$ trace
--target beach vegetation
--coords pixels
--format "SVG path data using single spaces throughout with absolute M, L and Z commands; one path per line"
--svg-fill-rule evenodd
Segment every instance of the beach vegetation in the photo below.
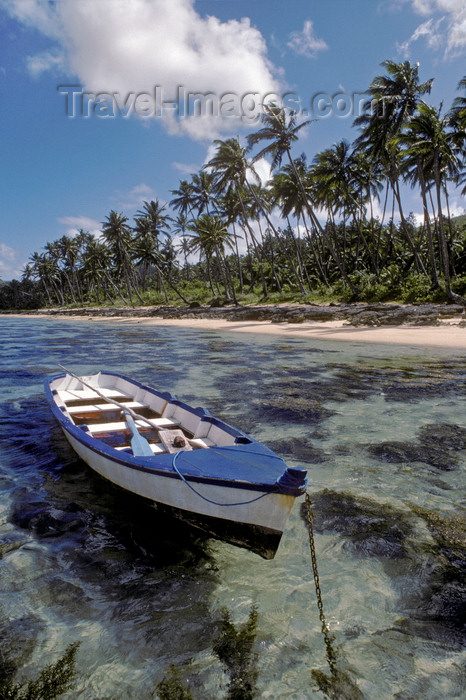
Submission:
M 242 141 L 239 137 L 213 141 L 213 155 L 201 170 L 173 185 L 171 202 L 145 201 L 132 220 L 123 212 L 110 211 L 103 221 L 100 236 L 84 231 L 46 243 L 43 250 L 34 252 L 24 270 L 22 279 L 0 284 L 0 310 L 106 305 L 175 305 L 232 303 L 239 304 L 346 301 L 451 302 L 465 304 L 466 250 L 466 215 L 451 216 L 452 194 L 466 195 L 466 96 L 466 76 L 459 80 L 458 93 L 449 109 L 427 102 L 434 79 L 421 80 L 418 64 L 388 60 L 382 63 L 383 72 L 373 78 L 367 90 L 367 109 L 354 120 L 355 140 L 351 143 L 343 139 L 311 156 L 296 153 L 303 130 L 318 129 L 318 120 L 302 121 L 294 111 L 272 104 L 264 105 L 260 126 Z M 409 187 L 418 195 L 420 215 L 407 212 L 404 199 Z M 264 163 L 270 170 L 264 177 Z

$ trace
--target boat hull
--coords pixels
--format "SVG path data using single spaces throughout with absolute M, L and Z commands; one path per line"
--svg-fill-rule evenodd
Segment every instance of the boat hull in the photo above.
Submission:
M 79 441 L 62 426 L 64 434 L 73 449 L 86 464 L 102 477 L 119 487 L 149 501 L 168 516 L 177 518 L 216 538 L 248 549 L 267 559 L 273 558 L 279 545 L 282 534 L 295 500 L 293 496 L 279 493 L 261 492 L 244 488 L 230 488 L 219 485 L 196 484 L 194 492 L 175 475 L 153 474 L 129 467 L 95 451 Z
M 306 470 L 288 468 L 283 460 L 269 449 L 243 432 L 212 416 L 204 409 L 191 407 L 166 392 L 160 392 L 113 372 L 101 372 L 89 377 L 79 377 L 71 373 L 60 374 L 46 381 L 46 394 L 52 411 L 74 451 L 98 474 L 117 486 L 150 502 L 163 512 L 172 515 L 215 537 L 249 549 L 266 558 L 274 556 L 296 497 L 303 493 L 307 484 Z

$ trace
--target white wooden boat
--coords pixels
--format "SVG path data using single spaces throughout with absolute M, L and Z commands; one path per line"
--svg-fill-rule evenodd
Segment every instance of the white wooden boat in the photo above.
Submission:
M 269 559 L 274 556 L 296 497 L 304 493 L 307 485 L 306 469 L 287 468 L 283 460 L 266 447 L 243 432 L 214 417 L 207 410 L 192 407 L 167 392 L 156 390 L 114 372 L 103 371 L 91 376 L 79 377 L 67 371 L 46 380 L 46 394 L 53 413 L 74 450 L 96 472 L 120 487 L 151 501 L 154 505 L 218 538 L 247 548 Z

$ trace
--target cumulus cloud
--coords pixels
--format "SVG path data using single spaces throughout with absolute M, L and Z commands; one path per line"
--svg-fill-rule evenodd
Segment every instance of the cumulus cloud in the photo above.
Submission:
M 404 0 L 412 5 L 415 12 L 430 18 L 417 27 L 409 39 L 399 45 L 400 51 L 408 58 L 412 43 L 421 38 L 426 39 L 428 47 L 434 50 L 442 49 L 446 58 L 454 58 L 466 51 L 466 3 L 462 0 Z
M 122 98 L 130 94 L 146 93 L 152 96 L 155 86 L 160 86 L 163 103 L 175 100 L 181 85 L 187 93 L 213 94 L 219 98 L 229 92 L 240 97 L 247 93 L 267 94 L 280 88 L 276 70 L 268 60 L 266 43 L 262 35 L 247 19 L 222 21 L 213 16 L 203 17 L 195 11 L 194 0 L 81 0 L 57 0 L 53 3 L 45 3 L 40 0 L 3 0 L 12 16 L 24 23 L 35 27 L 54 41 L 57 46 L 49 54 L 57 57 L 63 52 L 68 70 L 77 77 L 87 92 L 117 94 Z M 168 106 L 160 116 L 171 133 L 188 134 L 194 138 L 212 138 L 212 131 L 231 130 L 241 114 L 197 115 L 179 116 Z M 39 71 L 46 68 L 47 58 L 30 57 L 29 62 L 31 70 Z
M 315 36 L 314 31 L 313 22 L 307 19 L 304 23 L 303 30 L 299 32 L 294 32 L 290 34 L 290 39 L 287 45 L 296 53 L 311 58 L 315 58 L 318 52 L 328 49 L 328 46 L 324 40 Z

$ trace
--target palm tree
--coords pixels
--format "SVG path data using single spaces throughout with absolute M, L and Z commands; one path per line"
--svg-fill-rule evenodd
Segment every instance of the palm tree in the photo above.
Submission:
M 107 284 L 111 287 L 114 292 L 122 298 L 123 302 L 127 305 L 129 302 L 123 295 L 120 289 L 115 283 L 110 273 L 111 267 L 111 252 L 108 246 L 103 242 L 89 235 L 85 244 L 81 257 L 81 270 L 84 282 L 87 288 L 87 296 L 92 297 L 95 293 L 98 303 L 100 300 L 100 291 L 103 291 L 104 297 L 111 296 L 107 294 Z
M 181 180 L 177 190 L 171 190 L 171 193 L 176 196 L 170 201 L 170 205 L 175 211 L 179 211 L 180 215 L 186 216 L 188 213 L 193 217 L 193 213 L 195 198 L 194 188 L 192 183 L 190 183 L 186 180 Z
M 399 143 L 404 144 L 406 148 L 406 156 L 416 158 L 419 164 L 418 170 L 425 182 L 429 180 L 435 184 L 437 211 L 438 232 L 446 291 L 449 298 L 455 302 L 466 303 L 464 299 L 451 290 L 450 260 L 442 210 L 442 193 L 447 177 L 455 179 L 462 164 L 461 154 L 458 148 L 456 132 L 451 130 L 450 126 L 451 122 L 449 116 L 441 118 L 440 111 L 422 101 L 418 107 L 418 114 L 411 118 L 405 132 L 398 139 Z
M 315 184 L 316 200 L 329 210 L 333 224 L 337 213 L 341 214 L 344 237 L 344 251 L 346 247 L 346 219 L 351 216 L 353 226 L 358 232 L 355 255 L 355 268 L 359 260 L 359 249 L 361 239 L 367 252 L 372 271 L 377 275 L 377 263 L 364 233 L 365 205 L 374 193 L 374 189 L 363 174 L 363 167 L 367 167 L 367 161 L 357 151 L 353 151 L 346 140 L 342 140 L 331 147 L 317 154 L 314 160 L 311 170 L 312 179 Z
M 117 273 L 122 274 L 125 280 L 126 288 L 132 304 L 132 298 L 131 289 L 135 291 L 141 303 L 144 303 L 138 291 L 134 278 L 131 260 L 131 255 L 133 248 L 133 241 L 131 228 L 127 225 L 128 217 L 118 213 L 112 209 L 106 220 L 102 225 L 102 237 L 109 247 L 114 260 Z M 122 296 L 121 287 L 118 286 L 120 296 Z
M 258 182 L 258 177 L 246 158 L 246 149 L 242 147 L 238 139 L 232 138 L 225 141 L 215 139 L 214 144 L 217 148 L 215 155 L 210 160 L 205 167 L 211 170 L 213 178 L 215 193 L 231 198 L 236 197 L 241 217 L 242 224 L 253 245 L 258 260 L 260 260 L 260 254 L 259 245 L 255 234 L 249 222 L 249 218 L 246 209 L 246 189 L 252 197 L 253 190 L 248 180 L 248 174 Z M 267 297 L 267 287 L 265 278 L 263 274 L 262 265 L 260 267 L 263 295 Z
M 225 254 L 226 248 L 234 249 L 234 237 L 228 230 L 226 223 L 220 216 L 205 214 L 191 222 L 189 228 L 194 233 L 190 235 L 192 252 L 199 251 L 203 251 L 209 264 L 214 255 L 218 259 L 221 272 L 224 279 L 224 286 L 227 297 L 230 290 L 234 302 L 237 302 L 234 284 Z
M 164 275 L 163 268 L 166 257 L 163 250 L 160 250 L 157 243 L 157 239 L 154 235 L 154 225 L 148 216 L 136 217 L 134 231 L 135 233 L 132 257 L 135 261 L 137 266 L 143 268 L 143 284 L 145 289 L 145 281 L 150 269 L 153 268 L 157 271 L 158 281 L 164 292 L 166 301 L 168 301 L 168 297 L 164 285 L 165 280 L 168 284 L 185 303 L 189 303 L 176 286 L 171 281 L 169 275 L 168 278 Z
M 169 223 L 172 219 L 166 211 L 166 204 L 162 205 L 158 200 L 151 200 L 150 202 L 144 201 L 143 209 L 137 212 L 136 222 L 143 223 L 143 230 L 139 232 L 139 236 L 144 238 L 152 238 L 152 243 L 148 240 L 144 240 L 144 247 L 151 251 L 152 246 L 156 252 L 159 250 L 159 237 L 162 235 L 169 237 Z M 157 267 L 157 285 L 158 289 L 162 283 L 160 268 Z M 138 223 L 135 224 L 137 229 Z
M 366 113 L 355 119 L 355 125 L 362 127 L 362 134 L 356 141 L 356 145 L 364 149 L 368 155 L 377 160 L 383 165 L 391 188 L 397 203 L 403 232 L 412 251 L 418 268 L 425 273 L 426 271 L 413 240 L 403 210 L 400 191 L 400 181 L 401 173 L 396 139 L 408 119 L 415 113 L 422 95 L 430 92 L 434 79 L 419 83 L 419 64 L 413 66 L 408 60 L 402 63 L 386 60 L 381 64 L 389 74 L 376 76 L 367 90 L 371 97 L 366 106 Z
M 149 232 L 154 239 L 155 248 L 158 248 L 160 235 L 169 236 L 169 222 L 172 220 L 170 216 L 166 211 L 166 205 L 161 203 L 157 200 L 151 200 L 150 202 L 144 201 L 142 211 L 137 212 L 138 216 L 146 218 L 149 224 Z
M 298 138 L 298 132 L 311 121 L 307 121 L 297 124 L 295 114 L 291 113 L 288 118 L 285 109 L 272 103 L 264 106 L 261 118 L 264 127 L 257 132 L 248 136 L 248 142 L 249 148 L 263 140 L 270 141 L 255 157 L 254 161 L 268 155 L 272 155 L 272 169 L 280 165 L 285 153 L 293 170 L 302 195 L 306 205 L 306 209 L 313 226 L 318 230 L 337 265 L 344 279 L 354 294 L 358 295 L 359 291 L 347 275 L 344 264 L 326 231 L 321 225 L 311 205 L 291 154 L 291 146 Z
M 192 192 L 192 197 L 191 199 L 193 208 L 197 210 L 198 217 L 205 211 L 209 215 L 209 203 L 211 200 L 213 194 L 214 178 L 212 173 L 207 172 L 204 168 L 199 174 L 193 174 L 191 182 Z
M 463 132 L 466 130 L 466 96 L 460 96 L 455 98 L 450 111 L 448 115 L 455 127 L 462 130 Z M 464 76 L 458 84 L 457 89 L 460 90 L 462 89 L 466 91 L 466 76 Z M 464 132 L 463 134 L 464 139 Z
M 324 269 L 324 264 L 319 249 L 319 239 L 315 237 L 309 229 L 305 215 L 307 210 L 307 200 L 311 198 L 311 177 L 306 165 L 305 158 L 303 154 L 300 158 L 295 159 L 293 168 L 289 163 L 284 165 L 273 177 L 271 187 L 272 205 L 279 205 L 283 217 L 288 217 L 292 214 L 296 217 L 298 237 L 301 221 L 317 267 L 318 277 L 326 284 L 328 284 L 327 276 Z M 297 172 L 303 188 L 299 184 L 296 174 Z M 303 197 L 302 189 L 304 189 L 306 197 Z
M 82 302 L 82 296 L 77 277 L 77 265 L 80 252 L 80 239 L 76 237 L 72 237 L 65 235 L 55 242 L 58 251 L 60 255 L 61 269 L 64 276 L 67 282 L 72 300 L 76 303 L 76 296 L 79 296 Z
M 65 301 L 62 290 L 58 264 L 56 256 L 49 253 L 42 253 L 34 252 L 30 259 L 32 268 L 31 273 L 34 278 L 42 284 L 48 299 L 50 305 L 52 305 L 54 295 L 57 302 L 64 306 Z M 46 244 L 50 250 L 53 250 L 53 244 Z
M 269 208 L 265 199 L 248 179 L 248 172 L 258 184 L 260 181 L 253 167 L 246 159 L 246 149 L 241 146 L 238 139 L 231 138 L 226 141 L 216 140 L 217 150 L 216 155 L 209 161 L 205 167 L 212 169 L 213 173 L 216 192 L 228 191 L 232 185 L 241 199 L 241 191 L 246 187 L 265 219 L 268 225 L 276 237 L 279 244 L 285 250 L 280 234 L 274 225 L 269 214 Z M 292 260 L 290 260 L 291 269 L 303 296 L 306 294 L 302 279 Z M 257 242 L 251 227 L 247 224 L 250 235 L 256 247 Z M 264 294 L 266 294 L 265 279 L 262 279 Z M 243 206 L 244 219 L 247 223 L 247 217 Z
M 466 160 L 466 96 L 460 96 L 455 98 L 451 109 L 448 115 L 452 126 L 455 130 L 457 135 L 456 138 L 458 148 L 462 150 L 464 159 Z M 464 164 L 463 167 L 458 174 L 458 181 L 460 185 L 466 183 L 466 167 Z M 462 89 L 466 91 L 466 76 L 464 76 L 458 85 L 458 89 Z M 464 196 L 466 196 L 466 184 L 461 193 Z

